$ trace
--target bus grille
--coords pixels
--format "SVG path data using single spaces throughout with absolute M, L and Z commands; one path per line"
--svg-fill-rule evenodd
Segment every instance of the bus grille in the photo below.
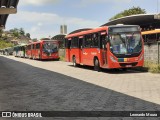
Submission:
M 137 62 L 133 62 L 135 63 L 119 63 L 121 67 L 126 67 L 128 65 L 135 66 L 139 63 Z

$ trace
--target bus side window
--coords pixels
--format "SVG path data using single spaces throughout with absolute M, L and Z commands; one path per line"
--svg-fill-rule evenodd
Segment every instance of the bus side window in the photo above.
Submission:
M 72 37 L 71 44 L 72 49 L 73 48 L 77 48 L 78 46 L 78 37 L 74 37 L 73 39 Z
M 71 45 L 71 40 L 67 39 L 65 39 L 65 48 L 70 49 Z
M 71 47 L 71 40 L 68 40 L 67 43 L 67 48 L 70 49 Z
M 79 41 L 78 47 L 81 48 L 83 47 L 83 38 L 79 38 L 78 42 Z
M 100 45 L 97 44 L 99 44 L 98 39 L 98 33 L 94 33 L 92 36 L 92 42 L 91 46 L 96 48 Z
M 92 43 L 92 40 L 91 35 L 87 35 L 85 36 L 84 45 L 85 48 L 90 48 Z
M 40 47 L 40 43 L 36 44 L 36 49 L 39 49 Z
M 34 44 L 32 44 L 31 47 L 31 49 L 34 49 Z

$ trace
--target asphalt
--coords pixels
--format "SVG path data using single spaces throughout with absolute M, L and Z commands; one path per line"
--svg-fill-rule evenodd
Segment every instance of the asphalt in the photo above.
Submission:
M 130 96 L 105 88 L 76 79 L 62 74 L 47 70 L 39 68 L 34 67 L 30 65 L 9 59 L 0 56 L 0 111 L 160 111 L 160 105 Z M 119 119 L 128 120 L 153 120 L 158 118 L 141 118 L 42 118 L 47 119 L 53 120 L 54 119 L 80 120 L 86 119 L 87 120 L 97 120 L 101 119 L 108 120 L 115 120 Z

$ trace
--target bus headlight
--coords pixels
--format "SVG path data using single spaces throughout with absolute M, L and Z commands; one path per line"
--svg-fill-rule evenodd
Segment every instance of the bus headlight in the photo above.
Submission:
M 111 62 L 116 62 L 116 59 L 112 56 L 110 56 L 110 59 L 113 61 Z
M 139 59 L 141 61 L 144 57 L 144 55 L 142 54 Z

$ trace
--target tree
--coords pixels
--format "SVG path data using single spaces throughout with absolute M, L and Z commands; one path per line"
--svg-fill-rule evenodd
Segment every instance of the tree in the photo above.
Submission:
M 15 46 L 11 43 L 3 40 L 0 40 L 0 49 L 3 49 L 8 47 L 12 47 Z
M 133 7 L 127 10 L 124 10 L 124 11 L 117 14 L 108 20 L 110 20 L 110 21 L 115 19 L 127 16 L 139 14 L 146 14 L 146 13 L 145 9 L 143 9 L 139 7 L 134 7 L 133 5 Z
M 25 32 L 23 28 L 20 28 L 19 31 L 20 35 L 25 35 Z
M 30 33 L 26 33 L 26 37 L 30 38 Z
M 19 37 L 20 36 L 19 31 L 19 29 L 15 28 L 12 30 L 11 30 L 13 33 L 14 37 Z

